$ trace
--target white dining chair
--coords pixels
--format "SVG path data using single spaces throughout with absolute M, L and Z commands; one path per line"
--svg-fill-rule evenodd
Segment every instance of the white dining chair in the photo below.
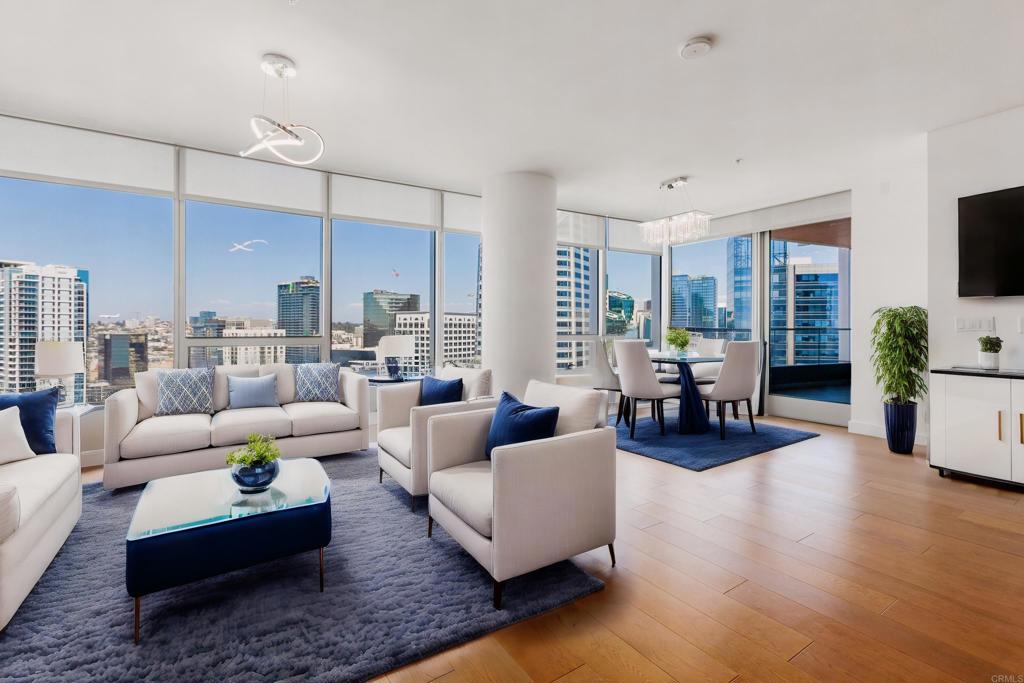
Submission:
M 738 402 L 745 400 L 752 432 L 756 433 L 752 408 L 751 398 L 756 388 L 759 361 L 758 357 L 761 343 L 757 341 L 738 342 L 733 340 L 726 348 L 721 370 L 714 384 L 697 386 L 705 405 L 706 412 L 710 417 L 710 403 L 715 401 L 719 420 L 720 438 L 725 440 L 725 404 L 732 403 L 734 417 L 738 417 Z
M 617 339 L 613 342 L 618 363 L 620 385 L 625 407 L 630 431 L 630 439 L 634 438 L 635 431 L 638 401 L 645 400 L 651 401 L 652 417 L 658 422 L 662 436 L 665 432 L 664 403 L 665 398 L 678 398 L 680 394 L 680 386 L 676 384 L 665 384 L 658 381 L 644 340 L 623 340 Z
M 709 384 L 716 380 L 721 370 L 722 362 L 704 362 L 691 365 L 692 372 L 697 384 Z M 699 357 L 714 357 L 723 355 L 727 340 L 703 337 L 697 341 L 694 351 Z
M 621 387 L 619 377 L 613 369 L 609 356 L 610 347 L 613 342 L 612 337 L 604 336 L 594 343 L 593 364 L 591 369 L 592 383 L 592 389 L 619 393 L 618 411 L 616 426 L 621 422 L 625 400 L 621 392 Z

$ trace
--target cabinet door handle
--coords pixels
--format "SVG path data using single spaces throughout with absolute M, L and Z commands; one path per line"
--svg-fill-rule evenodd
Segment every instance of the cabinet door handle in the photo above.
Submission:
M 997 411 L 997 426 L 998 440 L 1002 442 L 1002 411 Z
M 1019 440 L 1020 444 L 1024 445 L 1024 413 L 1019 413 Z

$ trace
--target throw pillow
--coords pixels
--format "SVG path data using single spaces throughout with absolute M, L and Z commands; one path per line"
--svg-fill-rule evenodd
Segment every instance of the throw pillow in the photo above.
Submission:
M 47 454 L 56 452 L 55 433 L 56 411 L 59 399 L 59 387 L 51 387 L 40 391 L 18 394 L 0 394 L 0 411 L 14 406 L 19 407 L 20 422 L 29 445 L 35 454 Z
M 0 451 L 0 464 L 4 464 L 33 457 L 37 455 L 30 446 L 27 439 L 20 420 L 20 411 L 18 405 L 0 411 Z
M 493 449 L 500 446 L 554 437 L 559 411 L 558 406 L 546 407 L 534 407 L 524 404 L 508 393 L 503 391 L 490 427 L 486 443 L 485 455 L 489 460 Z
M 421 380 L 419 405 L 423 406 L 455 402 L 461 401 L 463 392 L 463 380 L 459 378 L 450 380 L 443 380 L 428 376 L 426 376 Z
M 296 402 L 336 402 L 340 401 L 339 388 L 339 377 L 340 365 L 335 363 L 302 363 L 295 366 Z
M 195 369 L 179 369 L 158 371 L 157 406 L 154 415 L 159 416 L 204 413 L 213 413 L 213 400 L 214 368 L 197 368 Z
M 275 373 L 258 377 L 227 376 L 229 398 L 228 409 L 263 407 L 275 407 L 279 405 L 277 399 L 277 377 Z

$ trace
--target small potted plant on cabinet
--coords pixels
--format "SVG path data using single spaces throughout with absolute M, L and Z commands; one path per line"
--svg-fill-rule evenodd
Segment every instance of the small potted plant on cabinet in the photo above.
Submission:
M 280 451 L 272 437 L 252 433 L 247 436 L 247 443 L 245 447 L 229 452 L 226 457 L 227 464 L 231 465 L 231 476 L 242 493 L 257 493 L 267 490 L 279 473 L 279 463 Z
M 987 370 L 999 370 L 999 353 L 1001 350 L 1003 341 L 1000 337 L 984 336 L 978 339 L 979 345 L 978 360 L 980 369 Z
M 886 433 L 889 448 L 892 453 L 912 454 L 916 433 L 916 399 L 923 396 L 928 390 L 922 374 L 927 370 L 928 350 L 928 324 L 927 311 L 919 306 L 884 307 L 875 311 L 875 321 L 871 336 L 873 352 L 871 357 L 876 381 L 883 393 Z

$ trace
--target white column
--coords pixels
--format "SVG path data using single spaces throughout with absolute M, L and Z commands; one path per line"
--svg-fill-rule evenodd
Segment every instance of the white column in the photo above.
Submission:
M 495 391 L 508 391 L 521 399 L 529 379 L 553 382 L 555 366 L 555 341 L 556 180 L 543 174 L 520 172 L 496 175 L 486 179 L 483 185 L 482 218 L 483 229 L 482 288 L 482 366 L 493 370 Z

